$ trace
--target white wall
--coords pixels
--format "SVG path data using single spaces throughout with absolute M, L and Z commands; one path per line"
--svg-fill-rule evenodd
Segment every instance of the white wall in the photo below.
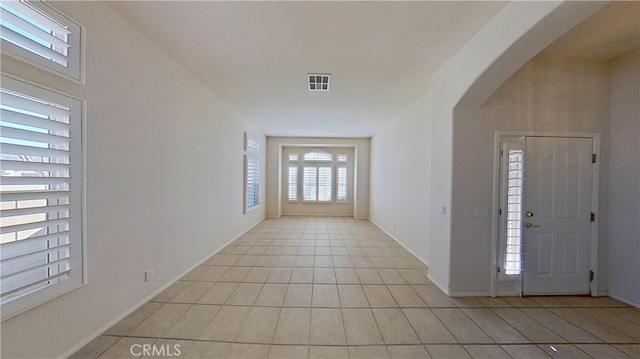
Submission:
M 600 201 L 599 213 L 606 213 L 607 195 L 607 159 L 609 100 L 609 86 L 608 65 L 600 62 L 557 62 L 533 60 L 521 68 L 494 93 L 480 110 L 456 110 L 454 115 L 453 178 L 451 261 L 451 295 L 489 295 L 491 270 L 492 217 L 474 217 L 474 208 L 489 208 L 491 214 L 493 195 L 494 131 L 530 131 L 563 133 L 572 132 L 602 133 L 602 154 L 600 164 L 601 171 L 599 195 Z M 606 221 L 602 220 L 599 226 L 599 257 L 598 280 L 599 290 L 606 290 L 606 273 L 607 251 Z M 512 282 L 499 283 L 498 291 L 505 294 L 518 295 Z
M 429 144 L 431 140 L 431 92 L 429 91 L 418 99 L 395 120 L 377 131 L 371 142 L 371 179 L 370 202 L 370 220 L 398 241 L 424 262 L 427 263 L 429 248 L 428 236 L 431 186 L 429 172 L 431 158 Z
M 611 68 L 611 114 L 610 131 L 611 145 L 609 155 L 609 211 L 608 215 L 609 245 L 609 295 L 640 308 L 640 50 L 614 61 Z
M 138 32 L 102 2 L 55 2 L 53 6 L 86 27 L 86 86 L 72 83 L 2 56 L 2 71 L 36 82 L 87 101 L 87 205 L 86 209 L 88 282 L 85 286 L 3 322 L 1 356 L 8 358 L 30 357 L 49 358 L 68 354 L 92 336 L 96 335 L 151 294 L 263 219 L 264 205 L 249 216 L 243 215 L 243 131 L 251 130 L 261 136 L 260 132 L 245 126 L 239 117 L 196 79 Z M 144 283 L 144 270 L 156 268 L 156 279 Z
M 370 160 L 370 138 L 317 138 L 271 137 L 267 137 L 266 182 L 266 216 L 270 218 L 279 218 L 282 214 L 282 204 L 281 200 L 282 182 L 281 173 L 282 175 L 281 159 L 283 146 L 316 146 L 320 147 L 324 146 L 351 147 L 355 147 L 355 175 L 354 179 L 355 183 L 354 192 L 355 201 L 353 211 L 354 218 L 359 219 L 369 219 L 369 182 Z
M 446 293 L 449 293 L 452 280 L 450 273 L 453 264 L 451 248 L 452 244 L 452 220 L 451 216 L 453 171 L 455 164 L 452 157 L 453 141 L 453 108 L 477 108 L 511 75 L 537 53 L 569 29 L 603 6 L 606 2 L 557 2 L 511 2 L 444 64 L 434 73 L 432 83 L 432 121 L 431 166 L 430 173 L 432 186 L 429 235 L 429 278 Z

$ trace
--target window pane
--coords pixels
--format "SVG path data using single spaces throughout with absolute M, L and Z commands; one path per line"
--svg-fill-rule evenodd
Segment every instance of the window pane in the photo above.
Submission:
M 336 200 L 339 201 L 346 201 L 347 199 L 347 168 L 345 167 L 338 167 L 337 172 L 337 195 Z
M 247 135 L 247 150 L 259 153 L 261 152 L 261 146 L 260 141 L 253 137 L 249 135 Z
M 83 281 L 82 273 L 81 222 L 80 210 L 82 137 L 80 133 L 81 101 L 31 85 L 3 75 L 0 102 L 1 117 L 0 122 L 0 215 L 0 272 L 2 276 L 0 283 L 0 301 L 3 319 L 31 305 L 33 300 L 25 297 L 38 298 L 42 301 L 72 289 Z
M 318 201 L 331 201 L 332 197 L 332 167 L 318 167 L 319 172 L 318 177 Z
M 304 167 L 303 172 L 303 200 L 308 201 L 317 201 L 317 167 Z
M 20 61 L 41 66 L 57 75 L 62 75 L 78 81 L 82 79 L 81 65 L 82 57 L 81 41 L 83 37 L 81 26 L 40 1 L 0 1 L 0 37 L 3 44 L 2 52 L 16 56 Z
M 288 166 L 288 201 L 298 201 L 298 166 Z
M 521 272 L 522 251 L 521 242 L 523 190 L 523 158 L 524 154 L 521 149 L 510 149 L 508 152 L 508 160 L 507 187 L 506 191 L 507 199 L 506 227 L 505 252 L 505 273 L 509 275 L 519 275 Z
M 248 157 L 247 162 L 246 177 L 247 181 L 246 186 L 246 204 L 247 208 L 253 207 L 259 204 L 259 193 L 260 171 L 260 164 L 258 160 L 253 158 Z
M 315 152 L 310 152 L 305 154 L 304 156 L 304 160 L 307 161 L 332 161 L 332 154 L 327 152 L 321 151 L 313 151 Z

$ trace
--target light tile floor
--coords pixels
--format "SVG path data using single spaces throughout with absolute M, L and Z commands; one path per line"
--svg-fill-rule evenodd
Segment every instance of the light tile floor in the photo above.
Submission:
M 338 217 L 285 217 L 277 220 L 265 220 L 124 319 L 72 356 L 76 358 L 121 358 L 144 357 L 191 358 L 635 358 L 640 358 L 640 310 L 607 297 L 449 298 L 428 280 L 426 267 L 369 221 Z M 149 351 L 143 352 L 145 343 Z

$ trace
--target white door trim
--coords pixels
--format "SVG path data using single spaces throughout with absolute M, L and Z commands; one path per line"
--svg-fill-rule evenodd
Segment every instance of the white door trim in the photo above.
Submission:
M 591 250 L 590 267 L 594 274 L 594 279 L 590 284 L 590 292 L 591 296 L 597 296 L 598 292 L 598 226 L 600 215 L 597 210 L 599 207 L 599 199 L 598 195 L 599 191 L 600 156 L 600 133 L 582 132 L 559 132 L 537 131 L 494 131 L 494 150 L 492 215 L 492 227 L 490 279 L 490 292 L 492 297 L 498 296 L 498 274 L 499 260 L 498 256 L 499 250 L 499 231 L 500 187 L 500 158 L 501 144 L 509 138 L 520 137 L 561 137 L 584 138 L 592 139 L 593 147 L 593 154 L 596 154 L 598 159 L 594 165 L 593 177 L 592 200 L 592 212 L 596 213 L 596 221 L 592 222 L 591 227 Z M 519 294 L 522 288 L 521 283 Z

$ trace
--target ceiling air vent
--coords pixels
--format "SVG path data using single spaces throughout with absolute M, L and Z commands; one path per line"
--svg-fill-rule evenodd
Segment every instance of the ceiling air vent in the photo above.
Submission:
M 309 86 L 309 91 L 329 91 L 329 86 L 330 74 L 308 74 Z

